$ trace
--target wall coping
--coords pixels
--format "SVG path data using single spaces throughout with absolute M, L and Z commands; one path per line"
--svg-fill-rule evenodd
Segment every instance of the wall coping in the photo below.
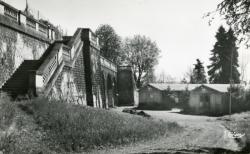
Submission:
M 27 15 L 22 11 L 17 9 L 9 4 L 7 4 L 7 3 L 0 0 L 0 4 L 1 4 L 8 7 L 9 8 L 10 8 L 18 13 L 19 13 L 25 16 L 25 17 L 30 19 L 41 25 L 48 27 L 49 27 L 49 26 L 43 23 L 38 20 Z
M 5 20 L 1 20 L 1 23 L 8 27 L 13 29 L 14 28 L 22 32 L 27 33 L 32 36 L 34 35 L 34 36 L 40 40 L 46 41 L 50 40 L 49 41 L 55 40 L 55 27 L 51 24 L 50 23 L 46 24 L 40 21 L 43 19 L 40 20 L 28 15 L 24 12 L 20 10 L 19 10 L 12 6 L 0 0 L 0 6 L 3 6 L 0 11 L 1 15 L 1 19 L 2 18 Z M 7 20 L 6 22 L 4 21 Z
M 53 41 L 49 39 L 35 31 L 27 28 L 22 24 L 19 25 L 18 22 L 12 20 L 5 16 L 0 14 L 0 25 L 1 25 L 8 28 L 15 30 L 26 35 L 28 35 L 28 36 L 33 38 L 47 43 L 51 43 Z

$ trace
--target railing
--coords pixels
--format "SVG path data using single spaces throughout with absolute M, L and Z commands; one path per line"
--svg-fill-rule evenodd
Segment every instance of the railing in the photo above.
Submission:
M 117 72 L 117 68 L 116 64 L 115 64 L 111 61 L 101 56 L 100 59 L 102 67 L 103 66 L 115 72 Z
M 56 42 L 51 52 L 43 63 L 38 70 L 36 74 L 36 80 L 39 82 L 35 85 L 38 85 L 37 88 L 41 88 L 43 90 L 49 90 L 49 86 L 50 88 L 53 81 L 54 82 L 55 79 L 51 80 L 51 77 L 55 74 L 56 70 L 60 71 L 60 68 L 65 64 L 69 64 L 76 59 L 74 53 L 75 55 L 76 51 L 79 51 L 83 44 L 80 37 L 81 37 L 81 33 L 79 30 L 78 32 L 72 40 L 70 40 L 70 46 L 65 45 L 59 42 Z
M 32 20 L 34 19 L 27 18 L 26 20 L 26 24 L 27 26 L 32 28 L 36 30 L 36 21 Z
M 39 24 L 39 31 L 47 35 L 48 31 L 48 29 L 45 25 Z
M 15 10 L 9 7 L 4 7 L 4 14 L 9 17 L 10 17 L 15 20 L 17 21 L 18 19 L 18 11 Z
M 50 54 L 40 67 L 37 72 L 36 74 L 42 76 L 42 79 L 43 85 L 46 85 L 50 79 L 54 72 L 60 64 L 62 61 L 62 55 L 63 53 L 62 44 L 56 43 Z
M 44 35 L 42 36 L 49 38 L 47 39 L 54 40 L 55 38 L 55 33 L 54 29 L 49 26 L 51 25 L 47 25 L 34 18 L 29 16 L 25 14 L 21 11 L 4 2 L 0 0 L 0 16 L 1 14 L 11 19 L 12 20 L 16 21 L 19 25 L 24 25 L 30 28 L 38 33 Z
M 56 70 L 58 64 L 57 61 L 58 56 L 56 55 L 50 62 L 48 65 L 48 66 L 45 70 L 43 74 L 43 81 L 45 84 L 48 80 L 52 73 L 53 72 Z
M 71 58 L 71 54 L 70 56 L 71 52 L 70 54 L 70 48 L 69 47 L 64 45 L 63 48 L 63 60 L 66 62 L 70 62 Z

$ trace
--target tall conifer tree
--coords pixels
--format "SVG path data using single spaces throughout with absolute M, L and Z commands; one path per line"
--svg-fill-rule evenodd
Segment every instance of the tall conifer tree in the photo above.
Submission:
M 232 70 L 232 79 L 234 83 L 239 83 L 240 81 L 239 79 L 240 75 L 237 69 L 239 67 L 238 62 L 238 53 L 236 45 L 236 40 L 237 40 L 232 29 L 230 28 L 227 33 L 226 30 L 221 26 L 218 31 L 215 37 L 216 37 L 217 41 L 214 46 L 213 50 L 211 52 L 212 57 L 210 59 L 211 63 L 212 64 L 208 66 L 209 71 L 208 72 L 209 78 L 209 82 L 211 83 L 215 83 L 226 84 L 230 83 L 230 76 Z M 231 66 L 232 63 L 232 68 Z
M 191 81 L 189 82 L 198 84 L 207 83 L 207 81 L 204 67 L 202 62 L 198 59 L 196 60 L 197 62 L 198 63 L 194 64 L 195 66 L 193 70 L 193 74 L 191 78 Z

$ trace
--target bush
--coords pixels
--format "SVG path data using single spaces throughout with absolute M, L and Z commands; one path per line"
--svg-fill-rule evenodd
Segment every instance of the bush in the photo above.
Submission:
M 237 113 L 241 112 L 248 111 L 250 110 L 250 91 L 248 90 L 245 91 L 242 87 L 236 86 L 238 87 L 233 87 L 232 90 L 232 113 Z M 229 103 L 229 98 L 228 101 Z
M 49 101 L 46 99 L 37 99 L 25 105 L 30 106 L 28 111 L 32 110 L 36 121 L 47 133 L 45 140 L 49 145 L 53 149 L 63 149 L 67 151 L 80 151 L 93 148 L 97 146 L 99 147 L 113 145 L 118 145 L 125 144 L 142 140 L 146 140 L 155 138 L 161 136 L 165 135 L 168 128 L 168 124 L 163 122 L 155 121 L 146 119 L 142 117 L 135 116 L 124 114 L 119 114 L 115 112 L 106 110 L 86 107 L 69 104 L 59 101 Z

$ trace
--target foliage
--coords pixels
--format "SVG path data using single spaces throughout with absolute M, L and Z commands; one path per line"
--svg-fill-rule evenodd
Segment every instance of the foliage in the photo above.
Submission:
M 152 68 L 148 70 L 147 75 L 145 75 L 145 79 L 143 80 L 145 80 L 145 84 L 153 83 L 156 82 L 156 77 L 154 73 L 154 69 Z
M 32 109 L 34 110 L 34 116 L 36 121 L 47 133 L 45 140 L 49 145 L 53 149 L 64 149 L 68 151 L 80 151 L 93 148 L 98 147 L 113 145 L 117 145 L 124 144 L 146 139 L 151 139 L 165 134 L 168 126 L 166 123 L 150 120 L 141 117 L 119 114 L 115 112 L 99 109 L 73 105 L 58 101 L 49 101 L 45 99 L 39 99 L 34 101 L 30 104 Z
M 250 1 L 248 0 L 223 0 L 222 2 L 217 5 L 217 7 L 216 12 L 217 12 L 226 20 L 228 25 L 233 28 L 236 34 L 241 36 L 240 42 L 241 41 L 245 40 L 247 44 L 245 45 L 249 46 L 249 44 L 248 44 L 250 39 L 249 35 L 248 35 L 250 27 L 249 17 L 250 11 Z M 212 12 L 207 15 L 211 16 Z
M 217 41 L 214 46 L 213 50 L 211 52 L 212 56 L 210 59 L 211 63 L 212 64 L 208 66 L 209 72 L 208 70 L 209 79 L 210 83 L 216 83 L 225 84 L 230 83 L 230 78 L 232 72 L 232 80 L 236 83 L 240 83 L 240 78 L 239 80 L 240 75 L 237 69 L 239 67 L 238 62 L 238 53 L 235 41 L 237 40 L 233 33 L 234 33 L 232 29 L 229 29 L 226 33 L 226 30 L 221 26 L 218 31 L 215 37 L 216 37 Z
M 95 33 L 98 37 L 100 41 L 101 53 L 103 56 L 115 62 L 119 62 L 119 58 L 121 45 L 121 39 L 115 31 L 110 25 L 106 24 L 104 25 L 100 25 L 97 29 Z
M 188 82 L 185 77 L 181 80 L 182 85 L 183 84 L 187 84 Z
M 249 88 L 247 91 L 242 85 L 232 85 L 232 86 L 228 88 L 228 94 L 231 90 L 232 95 L 231 108 L 232 113 L 244 112 L 245 111 L 250 111 L 250 101 L 249 103 L 250 97 L 250 92 Z M 229 102 L 229 93 L 228 96 L 227 102 Z M 228 107 L 227 110 L 228 112 Z
M 184 73 L 183 78 L 181 82 L 182 83 L 191 83 L 191 82 L 193 75 L 194 72 L 192 67 L 190 67 L 192 66 L 188 67 L 187 71 Z
M 11 101 L 9 97 L 5 94 L 1 94 L 0 99 L 0 149 L 3 153 L 20 154 L 46 153 L 50 153 L 46 147 L 40 141 L 41 137 L 41 133 L 35 125 L 33 121 L 32 122 L 32 117 L 27 116 L 25 113 L 21 112 L 19 108 L 18 107 L 21 103 L 25 103 L 23 102 L 17 102 Z
M 149 38 L 145 36 L 137 35 L 136 35 L 132 38 L 127 38 L 125 41 L 122 52 L 122 59 L 123 63 L 127 63 L 133 67 L 134 75 L 134 79 L 135 77 L 137 87 L 139 88 L 144 84 L 145 80 L 144 80 L 147 75 L 148 70 L 149 71 L 157 64 L 160 51 L 156 43 L 154 42 Z
M 190 83 L 197 84 L 207 83 L 205 72 L 205 70 L 202 62 L 198 59 L 196 60 L 197 62 L 198 63 L 194 64 L 195 66 L 193 70 L 193 74 L 192 74 Z
M 50 100 L 43 98 L 38 98 L 38 99 L 27 101 L 10 103 L 8 99 L 4 102 L 2 98 L 0 104 L 6 103 L 13 106 L 14 114 L 9 118 L 10 122 L 6 126 L 4 132 L 9 132 L 4 135 L 0 128 L 0 151 L 7 153 L 29 154 L 38 153 L 68 153 L 68 151 L 76 152 L 80 152 L 93 149 L 126 144 L 138 141 L 152 139 L 169 134 L 172 132 L 180 131 L 181 127 L 175 123 L 168 123 L 161 121 L 141 117 L 132 115 L 117 113 L 116 112 L 70 104 L 60 101 Z M 13 111 L 9 108 L 2 108 L 1 104 L 0 114 L 3 111 Z
M 176 83 L 176 79 L 170 75 L 168 74 L 167 74 L 163 69 L 157 77 L 156 82 L 159 83 Z

